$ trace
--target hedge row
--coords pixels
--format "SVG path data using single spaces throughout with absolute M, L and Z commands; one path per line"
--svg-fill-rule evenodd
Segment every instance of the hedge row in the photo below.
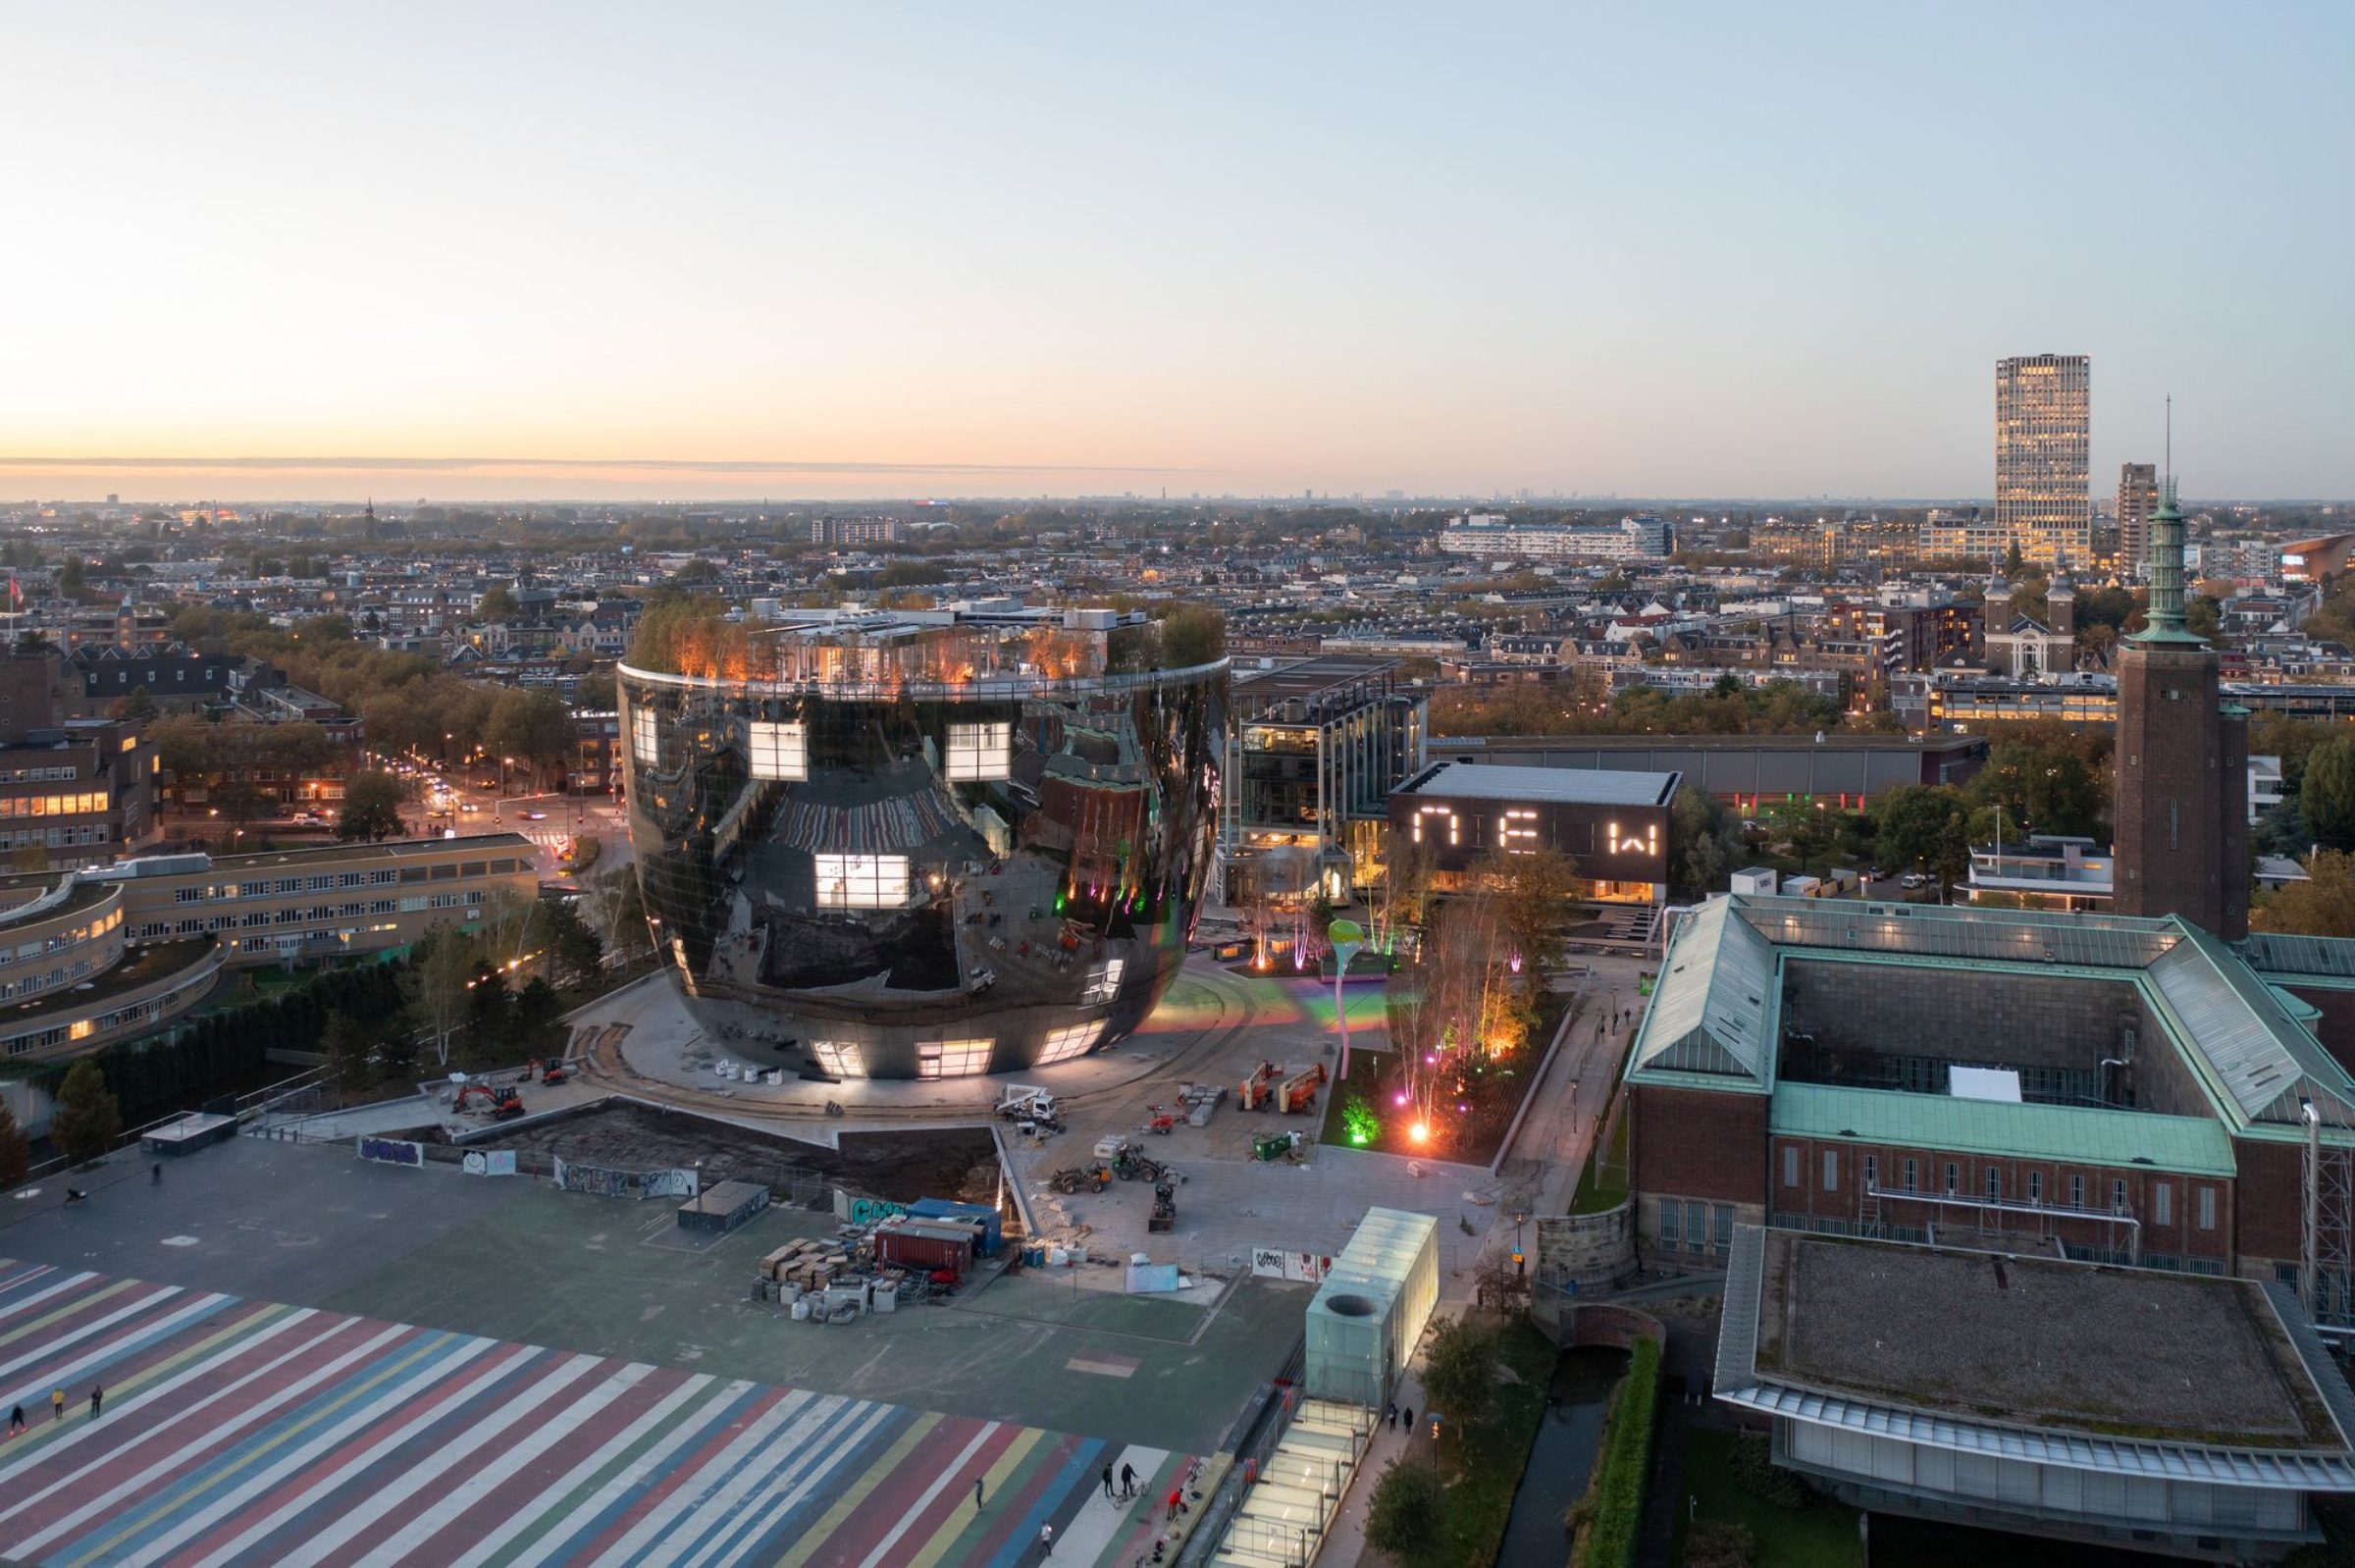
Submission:
M 1649 1470 L 1662 1348 L 1655 1339 L 1638 1339 L 1628 1372 L 1615 1394 L 1607 1417 L 1602 1448 L 1589 1491 L 1593 1519 L 1579 1543 L 1575 1568 L 1633 1568 L 1641 1539 L 1646 1488 Z
M 368 1019 L 389 1017 L 401 1006 L 399 967 L 385 963 L 321 972 L 302 985 L 272 998 L 202 1015 L 172 1030 L 106 1047 L 94 1055 L 108 1087 L 115 1092 L 127 1122 L 138 1122 L 142 1112 L 199 1095 L 239 1075 L 262 1070 L 272 1049 L 316 1051 L 330 1013 L 340 1010 Z M 34 1080 L 54 1096 L 72 1062 L 50 1064 Z

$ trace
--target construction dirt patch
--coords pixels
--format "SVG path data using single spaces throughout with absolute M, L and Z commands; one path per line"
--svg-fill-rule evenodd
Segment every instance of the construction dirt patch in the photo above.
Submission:
M 842 1133 L 837 1151 L 676 1110 L 626 1103 L 607 1102 L 471 1146 L 553 1155 L 568 1162 L 626 1170 L 681 1168 L 701 1165 L 705 1184 L 731 1179 L 767 1180 L 780 1169 L 808 1173 L 853 1191 L 904 1204 L 925 1196 L 956 1198 L 971 1184 L 986 1202 L 995 1191 L 997 1149 L 986 1126 Z

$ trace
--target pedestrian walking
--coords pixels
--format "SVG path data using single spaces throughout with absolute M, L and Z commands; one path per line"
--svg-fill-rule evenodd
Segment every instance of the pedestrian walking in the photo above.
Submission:
M 977 1475 L 973 1482 L 973 1494 L 975 1507 L 977 1512 L 983 1507 L 984 1496 L 983 1488 L 983 1479 Z
M 160 1184 L 162 1173 L 162 1167 L 159 1161 L 151 1167 L 151 1184 Z
M 1403 1408 L 1401 1413 L 1403 1424 L 1410 1437 L 1414 1430 L 1414 1417 L 1411 1407 Z
M 22 1404 L 18 1403 L 12 1407 L 10 1419 L 10 1437 L 14 1437 L 23 1434 L 26 1429 L 26 1423 Z
M 1182 1482 L 1179 1486 L 1174 1487 L 1167 1498 L 1167 1521 L 1173 1522 L 1178 1518 L 1182 1502 Z
M 101 1414 L 103 1394 L 102 1385 L 94 1385 L 89 1398 L 90 1416 L 94 1420 Z
M 1135 1474 L 1131 1466 L 1125 1462 L 1121 1466 L 1122 1498 L 1132 1499 L 1136 1494 Z
M 53 1389 L 52 1399 L 53 1413 L 53 1422 L 62 1421 L 65 1404 L 65 1396 L 61 1387 Z
M 1102 1468 L 1101 1476 L 1104 1494 L 1108 1499 L 1114 1497 L 1114 1488 L 1113 1469 L 1109 1460 Z
M 1045 1523 L 1040 1527 L 1041 1557 L 1051 1556 L 1054 1533 L 1054 1526 L 1050 1523 Z
M 1398 1410 L 1395 1401 L 1387 1403 L 1385 1416 L 1387 1427 L 1391 1430 L 1396 1430 Z

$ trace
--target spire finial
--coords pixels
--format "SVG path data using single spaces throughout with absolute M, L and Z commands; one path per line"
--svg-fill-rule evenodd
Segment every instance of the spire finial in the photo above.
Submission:
M 2164 495 L 2171 503 L 2175 496 L 2175 482 L 2172 459 L 2172 392 L 2166 396 L 2165 407 L 2164 469 Z

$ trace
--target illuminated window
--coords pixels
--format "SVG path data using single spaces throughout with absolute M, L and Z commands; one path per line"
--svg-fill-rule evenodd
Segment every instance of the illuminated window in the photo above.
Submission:
M 909 904 L 910 864 L 908 857 L 899 855 L 842 855 L 818 854 L 813 856 L 815 875 L 815 903 L 818 908 L 861 909 L 894 909 Z
M 918 1079 L 930 1079 L 980 1074 L 988 1071 L 994 1040 L 976 1039 L 917 1042 Z
M 944 763 L 945 776 L 952 782 L 971 782 L 1009 779 L 1011 772 L 1012 747 L 1011 722 L 949 723 Z
M 750 725 L 750 752 L 751 775 L 754 779 L 799 781 L 809 779 L 807 725 L 798 722 L 782 723 L 756 721 Z
M 1536 810 L 1529 809 L 1506 809 L 1502 814 L 1499 825 L 1499 848 L 1508 853 L 1527 854 L 1536 852 L 1539 845 L 1539 833 Z
M 1090 967 L 1080 1005 L 1094 1005 L 1111 1002 L 1117 994 L 1125 971 L 1125 960 L 1122 958 L 1113 958 Z
M 1106 1020 L 1099 1019 L 1094 1021 L 1054 1030 L 1047 1035 L 1033 1065 L 1043 1066 L 1083 1056 L 1103 1035 L 1107 1026 Z
M 659 745 L 656 715 L 651 708 L 635 707 L 632 712 L 633 755 L 638 761 L 650 764 L 658 762 Z
M 859 1042 L 814 1040 L 810 1043 L 811 1052 L 823 1071 L 837 1078 L 860 1078 L 867 1076 L 863 1047 Z

